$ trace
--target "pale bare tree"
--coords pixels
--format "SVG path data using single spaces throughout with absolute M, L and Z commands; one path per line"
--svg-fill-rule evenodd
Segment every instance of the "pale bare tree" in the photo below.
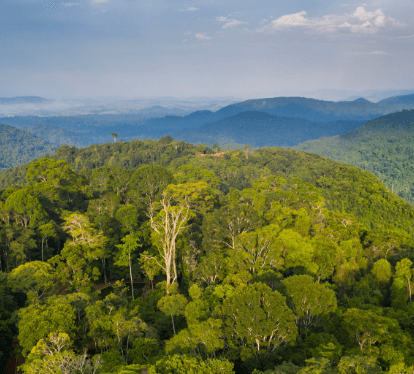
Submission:
M 189 227 L 188 222 L 193 214 L 189 207 L 187 202 L 178 206 L 172 205 L 172 198 L 163 195 L 161 202 L 161 211 L 155 215 L 155 208 L 153 202 L 149 206 L 149 211 L 148 215 L 150 219 L 150 224 L 152 231 L 153 238 L 162 261 L 159 261 L 156 256 L 151 256 L 147 254 L 142 254 L 148 259 L 152 259 L 163 269 L 166 274 L 167 282 L 167 286 L 173 283 L 177 280 L 176 253 L 176 241 L 179 234 L 183 232 Z

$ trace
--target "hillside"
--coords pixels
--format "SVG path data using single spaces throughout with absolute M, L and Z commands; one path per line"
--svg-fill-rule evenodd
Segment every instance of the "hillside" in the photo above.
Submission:
M 12 355 L 13 341 L 19 341 L 19 351 L 26 360 L 20 368 L 24 374 L 72 372 L 119 374 L 146 372 L 157 374 L 186 373 L 220 374 L 323 373 L 408 373 L 414 370 L 414 334 L 412 328 L 412 264 L 414 244 L 414 207 L 390 191 L 371 173 L 318 155 L 290 149 L 264 148 L 251 152 L 247 149 L 214 154 L 209 147 L 191 144 L 165 137 L 156 142 L 151 140 L 95 145 L 82 149 L 62 145 L 51 158 L 43 158 L 15 169 L 26 173 L 27 187 L 0 187 L 0 344 L 0 370 Z M 374 340 L 370 347 L 360 342 L 367 337 Z
M 192 143 L 202 143 L 212 145 L 217 142 L 221 145 L 232 143 L 249 144 L 250 146 L 259 147 L 269 146 L 290 147 L 309 139 L 315 139 L 320 137 L 341 134 L 359 127 L 365 122 L 355 121 L 338 121 L 325 123 L 315 122 L 300 118 L 275 116 L 259 111 L 247 111 L 220 120 L 212 123 L 207 123 L 196 129 L 178 134 L 173 137 Z
M 355 215 L 365 225 L 383 230 L 390 225 L 400 228 L 407 232 L 414 232 L 414 207 L 393 193 L 372 174 L 350 165 L 339 163 L 318 155 L 281 148 L 263 148 L 246 155 L 243 151 L 227 151 L 223 157 L 206 156 L 200 157 L 200 153 L 212 154 L 213 150 L 203 145 L 194 146 L 183 141 L 171 142 L 167 138 L 159 141 L 134 141 L 123 143 L 109 143 L 102 145 L 94 145 L 80 149 L 74 149 L 63 145 L 50 157 L 65 161 L 77 172 L 87 169 L 94 169 L 104 167 L 120 167 L 132 172 L 143 165 L 160 165 L 172 170 L 182 165 L 191 165 L 212 171 L 220 178 L 221 190 L 229 192 L 230 187 L 241 190 L 252 186 L 258 178 L 271 174 L 280 176 L 289 180 L 299 178 L 316 186 L 317 190 L 325 199 L 328 208 L 338 212 L 344 212 Z M 13 185 L 26 185 L 26 175 L 28 164 L 0 173 L 0 189 Z
M 47 142 L 55 144 L 59 146 L 62 145 L 73 145 L 77 147 L 87 146 L 89 143 L 86 138 L 81 136 L 74 132 L 61 128 L 57 126 L 46 124 L 38 124 L 25 127 L 24 130 L 31 133 L 37 137 L 41 138 L 47 141 Z
M 414 105 L 414 94 L 409 94 L 411 95 L 401 95 L 387 98 L 382 100 L 378 102 L 378 104 L 385 105 L 396 105 L 400 104 L 409 105 Z
M 385 183 L 387 187 L 408 201 L 414 204 L 414 167 L 412 163 L 414 156 L 414 110 L 390 114 L 370 121 L 356 130 L 343 135 L 308 141 L 298 145 L 294 149 L 320 154 L 335 160 L 354 165 L 360 168 L 371 172 Z
M 29 132 L 15 128 L 11 126 L 0 124 L 0 169 L 5 169 L 29 162 L 35 158 L 41 157 L 48 153 L 52 153 L 59 147 L 35 136 Z
M 312 99 L 301 97 L 277 97 L 275 98 L 270 98 L 249 100 L 225 107 L 217 112 L 223 115 L 230 116 L 245 111 L 263 111 L 273 115 L 291 117 L 299 117 L 314 121 L 326 122 L 340 120 L 351 120 L 364 121 L 399 110 L 412 108 L 413 104 L 404 104 L 400 102 L 392 103 L 381 102 L 375 103 L 359 98 L 353 101 L 344 101 L 336 102 Z M 401 96 L 402 99 L 407 96 Z

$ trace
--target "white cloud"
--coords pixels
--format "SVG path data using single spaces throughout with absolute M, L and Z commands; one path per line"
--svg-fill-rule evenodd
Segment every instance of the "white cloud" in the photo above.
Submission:
M 178 11 L 182 12 L 186 11 L 191 12 L 196 11 L 199 9 L 195 7 L 189 7 L 185 9 L 179 9 Z
M 78 6 L 80 5 L 77 3 L 63 3 L 64 8 L 65 7 L 69 7 Z
M 211 40 L 214 38 L 208 36 L 204 33 L 195 33 L 195 38 L 196 36 L 197 40 L 202 41 L 206 41 Z
M 298 13 L 285 15 L 260 28 L 258 31 L 265 33 L 273 33 L 279 30 L 290 29 L 296 27 L 300 27 L 312 30 L 319 33 L 330 33 L 338 31 L 348 31 L 354 33 L 376 33 L 383 27 L 400 25 L 395 19 L 385 16 L 381 9 L 371 12 L 367 11 L 362 6 L 357 8 L 355 12 L 351 14 L 337 15 L 326 15 L 321 18 L 309 18 L 306 11 L 302 11 Z
M 217 17 L 216 20 L 221 22 L 225 22 L 223 26 L 221 27 L 224 29 L 232 27 L 236 27 L 243 24 L 248 24 L 248 22 L 244 22 L 239 20 L 234 19 L 230 19 L 226 17 Z
M 107 3 L 110 1 L 108 0 L 91 0 L 95 3 Z
M 188 31 L 183 34 L 185 35 L 191 35 L 192 34 L 191 31 Z

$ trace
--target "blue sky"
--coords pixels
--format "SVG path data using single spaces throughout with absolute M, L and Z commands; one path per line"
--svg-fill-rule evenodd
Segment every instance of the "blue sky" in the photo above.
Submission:
M 414 2 L 406 0 L 375 0 L 365 3 L 359 1 L 295 0 L 288 1 L 270 0 L 243 1 L 229 0 L 200 0 L 196 1 L 174 0 L 0 0 L 0 96 L 35 95 L 51 98 L 123 98 L 130 99 L 166 96 L 180 97 L 203 96 L 217 97 L 232 96 L 250 98 L 276 96 L 284 92 L 329 89 L 363 90 L 374 89 L 414 89 L 413 74 L 414 48 Z

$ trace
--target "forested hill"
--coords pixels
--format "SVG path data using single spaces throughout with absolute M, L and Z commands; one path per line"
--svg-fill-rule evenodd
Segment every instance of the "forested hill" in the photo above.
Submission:
M 109 143 L 102 145 L 95 145 L 79 149 L 62 145 L 51 157 L 56 160 L 66 161 L 75 171 L 87 173 L 86 169 L 92 170 L 104 167 L 119 167 L 132 172 L 143 165 L 160 165 L 173 170 L 182 165 L 192 165 L 213 171 L 220 179 L 221 189 L 226 192 L 232 187 L 241 190 L 252 186 L 258 178 L 271 174 L 283 177 L 288 179 L 297 178 L 313 184 L 324 198 L 327 207 L 335 211 L 353 214 L 365 225 L 383 230 L 389 225 L 397 227 L 407 232 L 414 233 L 414 208 L 395 194 L 391 193 L 384 184 L 374 176 L 353 166 L 336 162 L 314 154 L 279 148 L 262 148 L 252 153 L 239 151 L 227 151 L 222 157 L 212 156 L 200 156 L 201 153 L 213 154 L 213 150 L 203 145 L 194 146 L 182 141 L 175 142 L 167 137 L 157 141 L 134 141 L 123 143 Z M 25 185 L 28 163 L 0 174 L 0 189 L 13 185 Z
M 10 186 L 12 170 L 3 175 L 3 185 L 0 189 L 0 372 L 12 356 L 13 342 L 18 342 L 17 355 L 22 354 L 25 360 L 19 369 L 25 374 L 135 374 L 140 373 L 163 374 L 405 374 L 414 372 L 413 289 L 414 207 L 390 191 L 372 174 L 354 167 L 301 151 L 276 148 L 221 152 L 203 145 L 196 146 L 166 137 L 156 141 L 149 140 L 95 145 L 82 149 L 62 145 L 51 157 L 44 157 L 16 169 L 25 175 L 26 186 Z
M 308 141 L 298 145 L 295 149 L 321 154 L 332 159 L 351 164 L 374 174 L 387 185 L 387 187 L 408 201 L 414 204 L 414 167 L 412 163 L 414 156 L 414 109 L 391 114 L 372 120 L 356 130 L 343 135 Z
M 203 145 L 196 146 L 166 137 L 157 142 L 149 140 L 95 145 L 82 149 L 61 146 L 51 158 L 42 158 L 18 169 L 26 174 L 27 186 L 0 187 L 0 371 L 12 354 L 12 341 L 18 341 L 25 361 L 21 368 L 24 374 L 46 373 L 131 374 L 146 372 L 153 374 L 303 374 L 408 373 L 414 370 L 414 333 L 412 327 L 413 295 L 414 207 L 388 190 L 373 174 L 317 155 L 294 150 L 274 148 L 217 153 Z
M 258 99 L 249 100 L 224 107 L 216 113 L 226 117 L 245 111 L 263 111 L 273 115 L 291 117 L 299 117 L 314 121 L 326 122 L 340 120 L 353 120 L 364 121 L 386 114 L 400 110 L 413 108 L 414 104 L 410 100 L 404 101 L 405 96 L 401 96 L 398 100 L 393 100 L 374 103 L 364 99 L 357 99 L 353 101 L 346 101 L 336 102 L 312 99 L 301 97 L 282 97 Z
M 218 143 L 222 145 L 230 143 L 249 144 L 250 146 L 259 147 L 269 146 L 290 147 L 309 139 L 316 139 L 323 136 L 329 136 L 346 133 L 363 125 L 365 121 L 351 121 L 315 122 L 301 118 L 276 116 L 260 111 L 247 111 L 211 123 L 207 123 L 198 128 L 181 133 L 174 136 L 187 142 L 200 143 L 211 145 Z
M 18 165 L 26 163 L 32 160 L 43 156 L 48 153 L 52 153 L 59 147 L 40 138 L 35 136 L 29 132 L 6 125 L 0 124 L 0 170 L 9 168 Z
M 45 140 L 50 143 L 60 146 L 61 145 L 73 145 L 77 147 L 81 147 L 89 145 L 88 139 L 74 132 L 53 125 L 47 124 L 38 124 L 25 127 L 24 130 L 31 133 L 37 137 L 41 138 Z

